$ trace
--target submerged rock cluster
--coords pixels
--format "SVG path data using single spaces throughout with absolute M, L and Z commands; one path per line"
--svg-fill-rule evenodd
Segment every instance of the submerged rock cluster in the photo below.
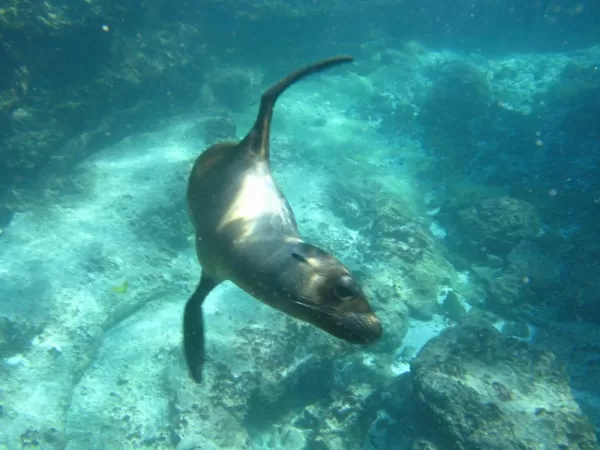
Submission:
M 571 394 L 568 377 L 564 365 L 550 352 L 534 349 L 520 339 L 505 337 L 489 323 L 482 321 L 473 321 L 462 326 L 448 329 L 428 343 L 411 364 L 415 404 L 415 408 L 419 415 L 422 437 L 438 449 L 456 448 L 517 449 L 569 448 L 597 449 L 594 427 L 581 413 Z
M 491 254 L 505 257 L 513 248 L 517 244 L 523 240 L 531 240 L 541 233 L 542 225 L 533 205 L 525 201 L 509 197 L 502 197 L 498 198 L 488 198 L 473 206 L 463 209 L 458 212 L 457 222 L 460 228 L 460 233 L 467 237 L 470 245 L 484 254 Z

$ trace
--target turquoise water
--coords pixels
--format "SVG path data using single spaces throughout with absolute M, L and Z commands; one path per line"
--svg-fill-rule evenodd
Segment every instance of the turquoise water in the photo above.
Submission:
M 195 158 L 214 141 L 243 137 L 254 121 L 261 91 L 290 71 L 312 62 L 306 41 L 288 49 L 283 61 L 239 56 L 226 37 L 212 49 L 210 39 L 167 29 L 178 21 L 158 15 L 135 24 L 144 36 L 125 40 L 117 25 L 93 28 L 112 37 L 109 62 L 126 54 L 127 77 L 115 76 L 110 83 L 130 83 L 129 109 L 118 109 L 80 93 L 78 110 L 90 123 L 68 122 L 71 134 L 56 142 L 49 137 L 59 125 L 51 119 L 63 109 L 65 99 L 50 94 L 67 89 L 110 92 L 89 73 L 56 87 L 36 69 L 30 77 L 18 65 L 3 85 L 0 223 L 0 449 L 38 448 L 47 449 L 527 449 L 594 448 L 600 419 L 600 365 L 598 257 L 599 151 L 595 120 L 600 90 L 598 48 L 581 41 L 577 51 L 556 45 L 551 51 L 517 46 L 475 50 L 439 38 L 436 45 L 424 30 L 422 39 L 376 38 L 326 44 L 334 55 L 341 46 L 354 51 L 355 63 L 301 80 L 278 100 L 273 121 L 271 162 L 274 178 L 292 205 L 303 238 L 333 253 L 356 274 L 385 329 L 382 339 L 366 347 L 346 343 L 262 304 L 230 282 L 219 286 L 204 303 L 207 356 L 204 383 L 197 385 L 189 378 L 181 350 L 183 309 L 200 276 L 185 200 L 187 178 Z M 179 51 L 196 38 L 206 46 L 184 69 Z M 5 48 L 10 65 L 20 60 Z M 163 93 L 174 100 L 162 110 Z M 578 5 L 563 6 L 573 18 Z M 551 6 L 546 15 L 563 17 Z M 561 33 L 570 31 L 565 18 Z

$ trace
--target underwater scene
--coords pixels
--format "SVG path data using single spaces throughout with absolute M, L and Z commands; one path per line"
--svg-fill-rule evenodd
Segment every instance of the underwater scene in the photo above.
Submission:
M 232 449 L 339 450 L 600 450 L 600 17 L 600 2 L 572 0 L 121 0 L 0 0 L 0 450 Z

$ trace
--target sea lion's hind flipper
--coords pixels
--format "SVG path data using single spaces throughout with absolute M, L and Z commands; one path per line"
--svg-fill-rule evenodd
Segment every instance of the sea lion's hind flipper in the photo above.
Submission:
M 279 96 L 289 87 L 296 82 L 310 75 L 333 67 L 341 64 L 353 61 L 353 58 L 348 56 L 338 56 L 331 58 L 319 61 L 296 71 L 286 77 L 273 85 L 262 94 L 259 112 L 253 128 L 242 141 L 240 145 L 262 155 L 265 159 L 269 159 L 269 139 L 270 127 L 274 106 Z
M 187 302 L 185 307 L 184 316 L 183 332 L 184 344 L 184 353 L 189 372 L 196 383 L 202 382 L 202 371 L 205 353 L 202 305 L 206 297 L 217 284 L 210 278 L 203 274 L 197 288 Z

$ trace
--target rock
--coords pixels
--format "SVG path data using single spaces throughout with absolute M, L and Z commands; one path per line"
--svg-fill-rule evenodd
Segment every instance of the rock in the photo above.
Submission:
M 403 362 L 408 363 L 413 359 L 417 352 L 417 348 L 416 348 L 412 346 L 406 346 L 402 351 L 399 356 L 399 359 Z
M 458 298 L 457 294 L 452 291 L 449 291 L 444 299 L 442 304 L 440 308 L 444 316 L 453 321 L 457 322 L 461 322 L 467 314 L 467 312 L 465 308 Z
M 221 141 L 237 140 L 237 128 L 235 122 L 225 114 L 221 115 L 217 114 L 215 116 L 198 122 L 185 131 L 185 136 L 192 139 L 197 139 L 203 141 L 205 146 L 208 146 Z
M 404 297 L 402 299 L 402 290 L 399 288 L 379 277 L 378 278 L 368 279 L 364 285 L 367 291 L 374 294 L 370 296 L 377 306 L 377 313 L 380 318 L 384 330 L 388 330 L 374 347 L 374 351 L 380 352 L 384 354 L 393 354 L 395 349 L 400 346 L 408 330 L 409 320 L 409 308 Z
M 294 366 L 290 367 L 279 380 L 265 380 L 257 385 L 248 398 L 248 409 L 246 415 L 246 421 L 258 427 L 264 426 L 271 422 L 275 422 L 283 415 L 288 414 L 296 410 L 302 411 L 309 405 L 321 399 L 326 399 L 331 395 L 334 384 L 334 374 L 333 363 L 332 359 L 320 358 L 313 356 L 309 356 Z M 304 414 L 304 426 L 310 427 L 310 419 Z M 301 390 L 306 395 L 299 396 L 292 394 Z
M 35 325 L 28 323 L 22 319 L 11 319 L 8 317 L 0 316 L 0 358 L 6 358 L 23 352 L 31 347 L 31 342 L 34 337 L 42 331 L 43 327 L 39 325 Z
M 492 268 L 488 266 L 482 265 L 472 265 L 470 268 L 472 272 L 476 275 L 476 277 L 483 281 L 487 283 L 491 283 L 495 278 L 502 274 L 502 270 Z
M 487 73 L 472 63 L 460 60 L 451 60 L 441 64 L 432 72 L 433 87 L 421 111 L 420 121 L 434 127 L 445 127 L 450 129 L 460 125 L 464 126 L 466 120 L 474 118 L 483 112 L 492 101 L 491 88 Z
M 427 226 L 415 217 L 407 203 L 386 195 L 373 196 L 371 203 L 371 213 L 375 218 L 371 226 L 363 231 L 366 238 L 360 243 L 359 248 L 363 254 L 367 254 L 377 263 L 378 283 L 385 283 L 394 288 L 396 294 L 390 296 L 400 298 L 407 306 L 411 316 L 423 320 L 430 320 L 438 308 L 437 296 L 441 286 L 453 287 L 457 272 L 446 259 L 444 249 L 434 238 Z
M 332 213 L 339 217 L 347 227 L 356 230 L 361 230 L 366 229 L 371 226 L 375 212 L 372 202 L 372 195 L 365 195 L 361 186 L 356 184 L 340 183 L 333 183 L 330 192 L 329 201 L 327 206 L 331 209 Z M 362 191 L 363 195 L 359 195 Z
M 531 333 L 529 328 L 526 323 L 518 322 L 506 322 L 501 329 L 502 334 L 508 337 L 514 337 L 524 339 L 530 338 Z
M 560 244 L 555 242 L 552 248 L 545 249 L 531 241 L 523 240 L 516 245 L 510 253 L 507 258 L 508 263 L 520 268 L 524 276 L 528 278 L 537 285 L 542 286 L 549 286 L 556 287 L 555 284 L 561 284 L 560 280 L 565 272 L 563 257 L 566 256 L 559 246 Z M 590 259 L 594 259 L 592 255 Z
M 376 218 L 373 228 L 377 250 L 397 256 L 407 262 L 415 262 L 422 259 L 425 252 L 433 247 L 433 238 L 419 225 L 409 221 L 403 220 L 388 214 L 381 214 Z
M 189 85 L 202 86 L 205 67 L 201 61 L 205 50 L 196 44 L 200 33 L 192 26 L 165 22 L 140 28 L 132 33 L 114 33 L 101 30 L 102 20 L 109 22 L 116 15 L 115 22 L 121 23 L 129 2 L 115 8 L 105 1 L 84 2 L 76 8 L 56 7 L 39 23 L 39 7 L 26 0 L 19 5 L 19 13 L 13 16 L 7 9 L 2 16 L 3 24 L 12 30 L 6 46 L 7 54 L 3 61 L 3 74 L 0 78 L 0 193 L 3 188 L 25 185 L 42 170 L 55 173 L 69 168 L 104 145 L 113 143 L 134 131 L 142 131 L 153 124 L 182 110 L 182 106 L 190 107 L 198 97 L 190 94 Z M 82 55 L 86 55 L 87 64 L 79 64 Z M 51 2 L 46 2 L 42 10 L 52 7 Z M 19 22 L 29 17 L 33 22 Z M 143 14 L 136 5 L 136 14 Z M 167 86 L 157 90 L 157 85 Z
M 500 313 L 507 313 L 515 310 L 527 302 L 528 297 L 529 287 L 529 280 L 525 273 L 517 266 L 511 265 L 497 277 L 491 280 L 487 288 L 487 305 Z
M 405 209 L 401 203 L 392 199 L 382 199 L 377 205 L 377 213 L 371 229 L 371 233 L 373 237 L 373 249 L 383 254 L 397 257 L 407 263 L 414 263 L 423 259 L 425 255 L 433 253 L 435 248 L 434 239 L 429 229 L 419 221 L 402 213 Z
M 256 97 L 256 93 L 261 90 L 260 84 L 262 80 L 262 74 L 245 68 L 226 65 L 216 66 L 207 76 L 208 84 L 203 88 L 202 97 L 204 102 L 213 104 L 220 108 L 235 112 L 243 112 Z
M 210 119 L 203 123 L 203 135 L 205 143 L 209 145 L 219 141 L 234 140 L 236 139 L 237 130 L 235 122 L 230 117 L 220 117 L 216 118 Z
M 503 267 L 505 263 L 503 259 L 495 255 L 491 254 L 486 254 L 486 265 L 491 268 L 493 269 L 497 269 Z
M 458 448 L 512 450 L 549 448 L 544 443 L 552 443 L 554 448 L 598 449 L 593 427 L 581 413 L 579 407 L 572 397 L 565 370 L 552 353 L 531 348 L 523 341 L 505 337 L 486 321 L 480 319 L 447 329 L 428 343 L 411 363 L 415 406 L 420 416 L 421 434 L 441 449 L 453 449 Z
M 411 445 L 411 450 L 439 450 L 439 447 L 427 440 L 423 439 L 419 439 Z
M 484 255 L 490 253 L 500 257 L 508 255 L 515 245 L 524 239 L 533 239 L 540 233 L 541 222 L 535 210 L 534 206 L 527 202 L 510 197 L 505 196 L 486 199 L 475 205 L 458 212 L 458 224 L 462 233 L 467 236 L 473 246 L 479 248 Z

